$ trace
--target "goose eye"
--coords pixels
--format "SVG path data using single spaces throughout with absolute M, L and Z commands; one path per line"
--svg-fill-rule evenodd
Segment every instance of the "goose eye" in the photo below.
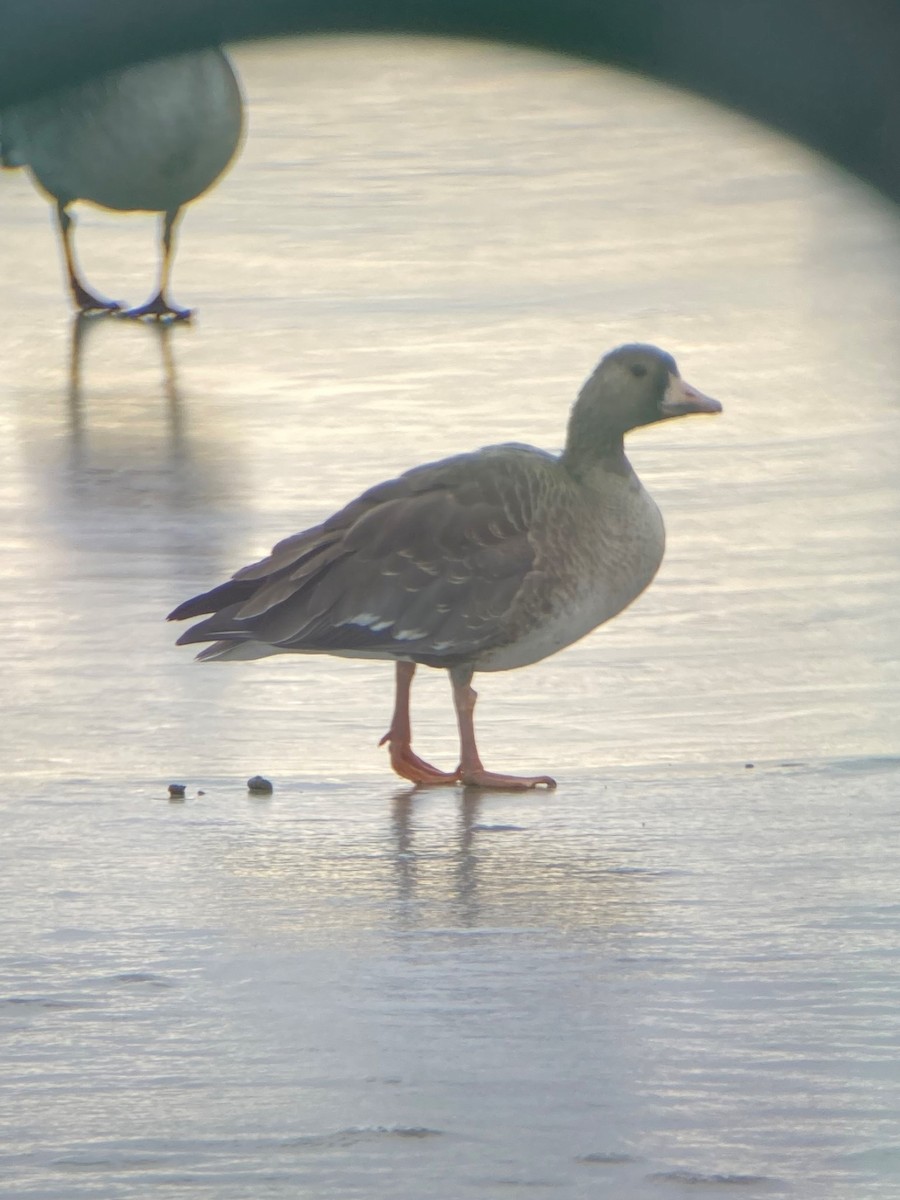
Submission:
M 647 369 L 646 365 L 640 363 L 631 364 L 630 370 L 633 376 L 637 378 L 641 378 L 647 375 Z

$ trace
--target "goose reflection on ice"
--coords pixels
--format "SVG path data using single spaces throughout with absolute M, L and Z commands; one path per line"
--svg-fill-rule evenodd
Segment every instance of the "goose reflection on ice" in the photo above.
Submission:
M 70 346 L 67 393 L 70 435 L 73 447 L 82 441 L 85 431 L 84 398 L 84 361 L 93 332 L 103 325 L 96 316 L 79 312 L 72 319 L 70 331 Z M 166 398 L 171 449 L 174 456 L 181 457 L 184 452 L 184 419 L 172 343 L 172 327 L 169 323 L 156 322 L 137 326 L 147 331 L 147 336 L 158 341 L 159 357 L 161 368 L 161 393 Z
M 140 538 L 146 553 L 156 546 L 171 554 L 170 569 L 179 569 L 187 555 L 216 546 L 216 521 L 184 523 L 186 511 L 209 512 L 225 490 L 223 479 L 235 480 L 239 473 L 225 436 L 209 430 L 193 431 L 189 389 L 181 381 L 179 356 L 190 327 L 156 322 L 125 322 L 79 314 L 73 318 L 68 333 L 66 366 L 57 387 L 21 412 L 21 437 L 41 502 L 33 515 L 38 527 L 51 528 L 61 537 L 61 544 L 79 549 L 79 568 L 89 547 L 100 553 L 108 540 L 135 553 Z M 68 575 L 74 566 L 69 562 L 57 566 Z
M 334 784 L 279 791 L 232 845 L 223 864 L 231 883 L 225 890 L 238 920 L 242 911 L 252 915 L 261 901 L 278 914 L 278 936 L 302 940 L 350 936 L 372 928 L 403 935 L 426 930 L 454 931 L 544 929 L 585 930 L 589 937 L 646 924 L 654 874 L 622 870 L 622 846 L 605 845 L 603 827 L 577 819 L 560 819 L 561 805 L 504 796 L 471 789 L 395 791 L 387 814 L 384 793 L 365 799 L 357 787 Z M 575 787 L 570 798 L 578 813 L 594 811 Z

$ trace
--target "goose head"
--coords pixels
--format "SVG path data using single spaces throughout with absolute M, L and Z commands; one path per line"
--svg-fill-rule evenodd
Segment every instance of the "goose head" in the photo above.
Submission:
M 673 356 L 654 346 L 630 343 L 606 354 L 583 386 L 572 409 L 563 461 L 571 469 L 586 461 L 595 461 L 606 456 L 621 457 L 623 436 L 631 429 L 695 413 L 719 413 L 722 408 L 720 403 L 689 385 L 681 377 Z

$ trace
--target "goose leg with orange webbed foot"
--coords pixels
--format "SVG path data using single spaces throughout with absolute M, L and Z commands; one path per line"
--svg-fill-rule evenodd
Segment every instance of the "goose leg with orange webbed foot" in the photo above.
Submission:
M 481 761 L 477 748 L 474 730 L 474 712 L 477 695 L 471 685 L 473 671 L 471 667 L 463 666 L 449 669 L 459 729 L 461 758 L 458 774 L 459 781 L 468 786 L 490 789 L 519 791 L 542 787 L 553 789 L 557 786 L 555 780 L 548 776 L 518 776 L 494 773 L 486 770 Z
M 430 765 L 413 752 L 411 746 L 410 692 L 416 666 L 414 662 L 398 661 L 396 665 L 396 682 L 395 705 L 390 728 L 378 745 L 388 744 L 392 768 L 400 776 L 414 783 L 424 785 L 449 785 L 459 781 L 458 772 L 448 773 L 442 772 Z
M 181 209 L 165 212 L 162 225 L 160 282 L 158 290 L 154 297 L 141 306 L 124 311 L 121 316 L 135 319 L 150 318 L 162 321 L 190 321 L 193 310 L 180 308 L 171 304 L 165 296 L 168 290 L 174 239 L 174 228 L 180 215 Z

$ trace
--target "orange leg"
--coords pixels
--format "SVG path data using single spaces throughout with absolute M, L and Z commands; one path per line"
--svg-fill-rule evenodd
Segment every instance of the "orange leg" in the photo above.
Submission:
M 474 728 L 474 712 L 477 695 L 471 685 L 473 670 L 468 667 L 457 667 L 450 670 L 450 675 L 460 735 L 461 760 L 458 775 L 459 781 L 468 786 L 504 790 L 526 790 L 539 787 L 556 788 L 556 781 L 548 776 L 521 777 L 490 772 L 484 768 L 477 750 Z
M 411 750 L 410 691 L 417 664 L 410 662 L 396 662 L 396 682 L 395 705 L 390 728 L 378 745 L 388 744 L 392 768 L 400 776 L 416 784 L 429 785 L 444 785 L 458 782 L 458 771 L 450 774 L 438 770 L 423 760 Z

